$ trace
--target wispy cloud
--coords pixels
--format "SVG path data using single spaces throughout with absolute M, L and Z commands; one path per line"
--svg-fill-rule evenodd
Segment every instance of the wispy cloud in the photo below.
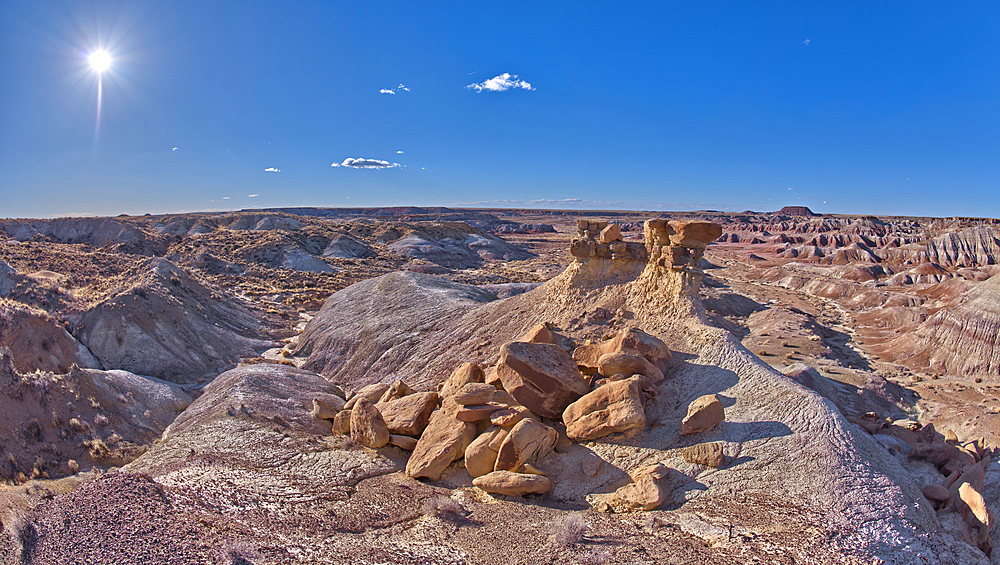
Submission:
M 396 151 L 397 154 L 401 154 L 405 153 L 401 150 Z
M 380 169 L 400 167 L 401 165 L 397 163 L 391 163 L 387 161 L 374 159 L 356 158 L 348 158 L 340 163 L 332 163 L 331 167 L 344 167 L 366 169 Z
M 810 45 L 811 41 L 811 39 L 807 39 L 803 41 L 803 44 L 807 46 Z
M 789 187 L 788 190 L 791 191 L 795 189 L 793 187 Z
M 178 147 L 173 147 L 172 150 L 174 152 L 176 152 L 178 149 Z
M 231 198 L 228 196 L 226 196 L 221 199 L 223 200 L 227 200 Z
M 404 84 L 400 84 L 393 88 L 386 88 L 380 89 L 380 93 L 385 94 L 395 94 L 398 92 L 409 92 L 410 88 L 405 86 Z
M 250 198 L 254 198 L 259 196 L 259 194 L 249 194 L 248 197 Z
M 622 208 L 625 204 L 620 201 L 615 202 L 597 201 L 578 198 L 568 198 L 564 199 L 535 199 L 524 201 L 525 200 L 502 199 L 483 201 L 453 203 L 452 205 L 459 206 L 514 206 L 537 207 L 547 207 L 559 209 L 600 208 Z
M 528 90 L 535 90 L 530 83 L 518 79 L 518 75 L 512 75 L 508 73 L 504 73 L 481 83 L 476 83 L 465 86 L 468 89 L 474 90 L 477 92 L 488 91 L 499 92 L 518 88 Z
M 277 173 L 281 172 L 280 169 L 274 168 L 275 167 L 272 167 L 264 169 L 265 172 L 270 172 Z

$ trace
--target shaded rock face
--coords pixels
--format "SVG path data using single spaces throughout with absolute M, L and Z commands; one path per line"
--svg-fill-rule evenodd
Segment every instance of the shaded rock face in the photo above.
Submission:
M 181 383 L 192 382 L 204 376 L 216 374 L 234 365 L 242 357 L 257 357 L 257 351 L 271 347 L 273 342 L 265 340 L 266 334 L 258 316 L 233 298 L 228 298 L 203 286 L 166 259 L 150 259 L 136 272 L 130 289 L 103 302 L 86 313 L 77 327 L 75 334 L 105 368 L 122 369 Z
M 646 427 L 643 395 L 637 379 L 631 378 L 626 380 L 616 381 L 600 387 L 584 396 L 567 407 L 562 416 L 568 437 L 574 441 L 594 440 L 611 434 L 632 431 L 639 433 Z
M 59 478 L 95 466 L 122 465 L 140 455 L 192 400 L 175 384 L 122 371 L 103 371 L 77 368 L 58 376 L 48 372 L 19 373 L 13 367 L 9 356 L 0 357 L 0 445 L 5 446 L 4 458 L 0 463 L 0 481 L 21 482 L 30 478 Z
M 559 419 L 566 407 L 589 390 L 589 383 L 577 369 L 572 357 L 557 345 L 538 343 L 515 342 L 502 346 L 497 369 L 497 373 L 506 391 L 516 400 L 533 412 L 544 417 Z
M 83 368 L 102 368 L 98 360 L 61 325 L 44 312 L 32 309 L 16 302 L 0 299 L 0 348 L 5 348 L 10 352 L 14 366 L 20 373 L 29 373 L 37 370 L 46 372 L 67 373 L 73 364 Z

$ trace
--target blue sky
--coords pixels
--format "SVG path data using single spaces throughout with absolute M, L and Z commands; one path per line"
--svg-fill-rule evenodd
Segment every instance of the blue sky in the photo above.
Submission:
M 281 206 L 364 206 L 421 205 L 673 210 L 772 210 L 801 203 L 818 212 L 1000 217 L 1000 3 L 860 2 L 824 7 L 817 3 L 595 2 L 427 2 L 0 2 L 0 217 L 133 214 Z M 98 79 L 85 57 L 98 46 L 110 51 L 113 67 L 102 76 L 100 124 L 97 120 Z M 351 159 L 399 166 L 360 169 Z

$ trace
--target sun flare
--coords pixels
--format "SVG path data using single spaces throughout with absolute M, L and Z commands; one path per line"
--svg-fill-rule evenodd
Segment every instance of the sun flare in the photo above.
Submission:
M 107 52 L 102 50 L 93 52 L 89 55 L 88 59 L 91 66 L 95 71 L 99 73 L 103 72 L 109 68 L 111 63 L 111 58 Z

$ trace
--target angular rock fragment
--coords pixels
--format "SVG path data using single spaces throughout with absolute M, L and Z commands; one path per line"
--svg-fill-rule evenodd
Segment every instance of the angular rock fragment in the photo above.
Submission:
M 433 412 L 437 407 L 439 399 L 437 392 L 424 392 L 411 394 L 385 403 L 379 403 L 377 406 L 381 412 L 390 433 L 404 436 L 419 437 L 426 427 Z
M 468 383 L 454 394 L 453 398 L 458 404 L 465 405 L 485 404 L 491 402 L 498 389 L 485 383 Z
M 505 437 L 499 449 L 495 470 L 500 471 L 518 471 L 524 463 L 530 463 L 548 454 L 553 450 L 558 438 L 557 432 L 552 428 L 534 420 L 524 419 L 517 423 Z
M 475 478 L 493 472 L 495 467 L 500 445 L 507 434 L 507 430 L 497 427 L 491 427 L 473 441 L 465 451 L 465 465 L 470 475 Z
M 520 403 L 536 414 L 557 420 L 568 405 L 589 391 L 589 381 L 576 369 L 576 364 L 567 352 L 555 345 L 531 343 L 513 342 L 502 347 L 497 372 L 505 390 Z
M 383 447 L 388 443 L 390 433 L 380 412 L 371 402 L 362 397 L 355 405 L 351 413 L 350 429 L 352 439 L 364 446 L 377 449 Z
M 446 468 L 453 462 L 463 457 L 466 449 L 476 437 L 476 424 L 459 421 L 455 416 L 460 406 L 449 397 L 442 399 L 442 406 L 431 415 L 430 421 L 421 436 L 406 466 L 407 475 L 414 478 L 424 477 L 433 480 L 438 480 Z
M 417 446 L 417 439 L 403 435 L 390 434 L 389 444 L 399 447 L 405 450 L 411 451 Z
M 448 378 L 442 384 L 439 393 L 442 398 L 451 396 L 467 384 L 470 383 L 483 383 L 485 380 L 485 375 L 481 367 L 474 363 L 466 362 L 456 368 Z
M 539 418 L 523 407 L 513 407 L 499 410 L 490 415 L 490 420 L 492 424 L 510 429 L 524 418 L 530 418 L 537 419 Z
M 476 422 L 489 419 L 496 411 L 504 409 L 502 405 L 483 404 L 485 405 L 471 405 L 463 406 L 456 412 L 456 419 L 466 422 Z
M 334 395 L 325 395 L 322 397 L 317 397 L 313 399 L 312 415 L 318 419 L 333 419 L 339 411 L 343 409 L 345 402 Z
M 718 468 L 724 463 L 725 457 L 722 443 L 718 442 L 710 442 L 687 447 L 682 450 L 682 457 L 686 462 L 701 465 Z
M 551 489 L 551 482 L 549 478 L 543 475 L 529 474 L 506 471 L 495 471 L 473 479 L 473 485 L 491 494 L 499 494 L 511 496 L 523 496 L 529 494 L 542 494 Z
M 689 405 L 687 414 L 681 423 L 680 432 L 682 435 L 695 433 L 707 430 L 712 428 L 724 420 L 724 408 L 718 396 L 714 394 L 710 394 L 698 398 Z
M 628 508 L 646 510 L 652 510 L 662 505 L 670 493 L 663 483 L 669 473 L 669 468 L 662 464 L 653 464 L 639 469 L 630 474 L 633 482 L 618 489 L 612 497 L 614 501 Z
M 643 405 L 643 397 L 637 377 L 624 380 L 612 382 L 585 395 L 567 407 L 563 414 L 563 421 L 566 427 L 566 434 L 572 441 L 589 441 L 615 433 L 629 432 L 640 433 L 645 427 L 647 422 Z
M 944 502 L 948 500 L 950 494 L 948 489 L 936 483 L 927 484 L 923 489 L 923 494 L 929 501 L 936 502 Z
M 573 357 L 577 364 L 586 367 L 597 369 L 603 355 L 620 352 L 633 354 L 643 357 L 657 368 L 661 374 L 666 374 L 672 361 L 671 351 L 661 339 L 635 328 L 626 328 L 617 333 L 613 338 L 599 343 L 580 346 L 573 353 Z
M 613 242 L 621 240 L 620 227 L 616 224 L 610 224 L 601 230 L 596 241 L 603 244 L 609 244 Z
M 656 385 L 664 380 L 664 375 L 660 370 L 644 357 L 634 354 L 621 351 L 602 355 L 598 361 L 598 373 L 608 377 L 621 373 L 629 375 L 639 374 L 647 377 Z
M 351 429 L 351 420 L 352 410 L 342 410 L 335 415 L 332 421 L 332 433 L 337 434 L 349 434 Z
M 344 409 L 351 410 L 360 399 L 364 399 L 372 403 L 378 402 L 385 392 L 389 390 L 390 385 L 385 383 L 375 383 L 361 388 L 345 404 Z
M 670 235 L 670 244 L 703 249 L 710 243 L 719 238 L 722 234 L 722 225 L 713 222 L 694 220 L 672 220 L 668 222 L 674 233 Z
M 383 393 L 378 402 L 381 403 L 386 403 L 396 399 L 404 397 L 413 393 L 412 389 L 401 380 L 397 380 Z
M 537 324 L 530 329 L 520 338 L 516 341 L 535 343 L 554 343 L 554 336 L 546 324 Z

